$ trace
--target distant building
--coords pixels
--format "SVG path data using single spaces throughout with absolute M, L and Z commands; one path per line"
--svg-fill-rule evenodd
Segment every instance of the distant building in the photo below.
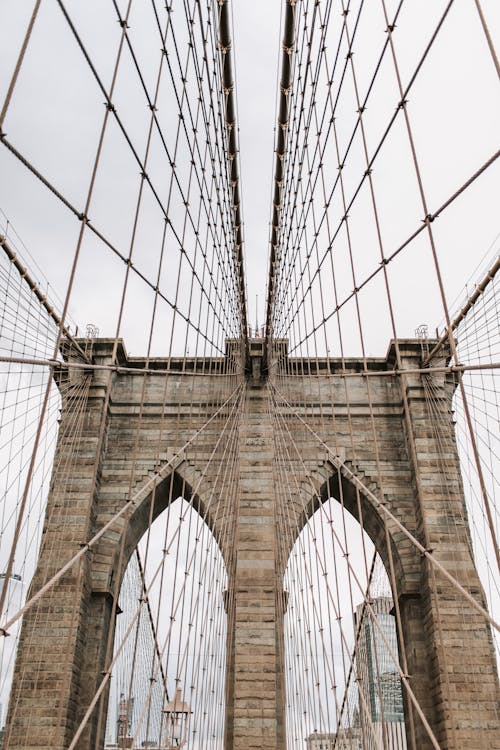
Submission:
M 335 735 L 328 733 L 322 733 L 314 732 L 306 738 L 306 746 L 307 750 L 330 750 L 333 748 L 332 739 Z
M 350 727 L 342 728 L 336 733 L 322 733 L 314 732 L 306 738 L 306 746 L 307 750 L 363 750 L 361 728 L 359 727 Z
M 360 713 L 365 732 L 365 750 L 371 750 L 379 746 L 387 747 L 387 750 L 407 750 L 405 730 L 402 687 L 397 664 L 395 664 L 390 651 L 397 656 L 398 650 L 395 619 L 392 613 L 393 602 L 391 597 L 379 597 L 369 602 L 376 619 L 376 624 L 365 606 L 358 606 L 354 615 L 355 628 L 359 628 L 357 652 L 357 669 Z
M 135 744 L 131 741 L 129 745 L 125 745 L 117 743 L 111 743 L 107 742 L 104 747 L 104 750 L 122 750 L 122 748 L 127 747 L 132 748 L 132 750 L 142 750 L 150 748 L 154 748 L 156 750 L 167 750 L 159 745 L 158 741 L 150 740 L 144 740 L 139 745 Z
M 117 743 L 119 747 L 127 748 L 133 746 L 133 740 L 130 736 L 132 725 L 132 721 L 134 701 L 133 696 L 130 700 L 126 699 L 125 694 L 121 693 L 118 707 L 117 730 Z
M 3 747 L 8 706 L 8 702 L 14 666 L 21 620 L 19 618 L 9 629 L 9 638 L 2 638 L 1 667 L 0 700 L 0 750 Z M 6 620 L 21 608 L 24 603 L 24 596 L 23 581 L 20 574 L 12 573 L 8 585 L 5 611 L 1 614 Z M 6 576 L 5 572 L 0 572 L 0 591 L 4 588 Z

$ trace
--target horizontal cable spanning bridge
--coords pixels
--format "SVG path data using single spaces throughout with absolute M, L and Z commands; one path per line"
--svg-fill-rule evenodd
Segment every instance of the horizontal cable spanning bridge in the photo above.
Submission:
M 0 77 L 0 195 L 0 232 L 0 489 L 0 703 L 6 707 L 3 748 L 113 749 L 428 750 L 496 747 L 500 735 L 498 667 L 500 654 L 499 443 L 498 190 L 498 59 L 494 42 L 499 12 L 481 0 L 437 2 L 425 9 L 411 0 L 284 0 L 274 33 L 280 38 L 267 270 L 253 241 L 256 227 L 244 224 L 243 198 L 252 218 L 262 186 L 250 182 L 262 146 L 245 122 L 265 99 L 260 77 L 270 79 L 262 33 L 249 66 L 242 52 L 261 11 L 225 0 L 123 1 L 84 7 L 64 0 L 4 10 L 6 71 Z M 268 272 L 264 324 L 249 327 L 252 284 Z M 252 82 L 252 108 L 240 97 Z M 272 27 L 274 9 L 264 8 L 265 23 Z

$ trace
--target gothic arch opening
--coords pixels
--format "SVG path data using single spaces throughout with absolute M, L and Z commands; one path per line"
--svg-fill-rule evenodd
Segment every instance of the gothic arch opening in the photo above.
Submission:
M 124 556 L 125 562 L 129 559 L 148 530 L 163 513 L 167 511 L 176 499 L 183 499 L 200 517 L 221 545 L 222 528 L 219 532 L 218 514 L 219 509 L 213 499 L 213 493 L 207 489 L 205 500 L 204 487 L 200 487 L 199 473 L 192 469 L 193 477 L 189 477 L 195 481 L 190 482 L 184 472 L 176 470 L 167 474 L 166 479 L 158 480 L 152 488 L 137 505 L 127 522 Z M 148 478 L 136 486 L 135 493 L 143 488 L 148 486 Z
M 312 516 L 326 503 L 335 498 L 342 510 L 342 517 L 348 519 L 346 523 L 350 524 L 356 521 L 354 528 L 360 527 L 364 533 L 363 547 L 367 544 L 377 552 L 386 571 L 393 566 L 395 578 L 398 583 L 399 593 L 405 592 L 405 577 L 414 574 L 417 560 L 411 542 L 403 535 L 390 517 L 385 517 L 368 494 L 356 488 L 355 484 L 343 475 L 341 471 L 332 467 L 325 480 L 321 474 L 316 479 L 315 484 L 319 489 L 306 503 L 302 503 L 299 511 L 297 524 L 291 535 L 291 543 L 295 544 L 298 536 L 309 522 Z M 404 506 L 400 498 L 400 505 L 404 510 L 406 526 L 414 516 L 414 504 L 407 502 Z M 378 483 L 372 484 L 374 494 L 380 495 Z M 308 481 L 308 492 L 313 488 L 312 477 Z M 365 482 L 370 481 L 364 476 Z
M 227 619 L 224 604 L 224 593 L 227 589 L 227 574 L 224 559 L 214 535 L 206 522 L 199 503 L 194 505 L 187 492 L 167 504 L 144 533 L 130 556 L 121 583 L 112 656 L 112 670 L 106 722 L 106 745 L 112 747 L 167 747 L 171 730 L 169 708 L 174 700 L 183 702 L 185 710 L 176 729 L 194 748 L 221 745 L 224 727 Z
M 286 606 L 284 638 L 287 750 L 306 747 L 310 750 L 328 750 L 332 747 L 353 750 L 382 747 L 392 750 L 405 750 L 407 746 L 396 620 L 391 585 L 382 559 L 368 533 L 345 506 L 332 497 L 312 507 L 291 550 L 284 576 Z

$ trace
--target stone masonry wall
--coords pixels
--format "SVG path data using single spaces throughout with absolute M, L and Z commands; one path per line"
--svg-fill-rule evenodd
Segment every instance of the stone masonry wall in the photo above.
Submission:
M 79 376 L 90 378 L 88 396 L 82 405 L 77 439 L 63 428 L 77 406 L 65 403 L 38 568 L 31 589 L 32 593 L 134 497 L 137 501 L 110 526 L 97 543 L 24 618 L 6 731 L 6 748 L 67 748 L 106 667 L 108 635 L 114 631 L 115 604 L 127 560 L 151 521 L 181 494 L 192 501 L 218 540 L 228 568 L 228 642 L 225 750 L 256 748 L 285 750 L 283 654 L 280 650 L 283 625 L 283 576 L 287 555 L 301 529 L 320 502 L 335 496 L 364 525 L 387 567 L 392 556 L 403 628 L 409 681 L 443 750 L 491 750 L 499 747 L 498 682 L 489 627 L 459 593 L 431 567 L 393 520 L 385 518 L 370 492 L 483 604 L 485 599 L 473 563 L 451 416 L 450 384 L 436 374 L 437 412 L 430 411 L 422 375 L 361 377 L 361 362 L 329 361 L 330 374 L 316 362 L 291 362 L 267 383 L 256 365 L 246 385 L 240 373 L 225 372 L 223 360 L 192 361 L 189 366 L 155 361 L 148 366 L 172 370 L 167 375 L 153 374 L 141 378 L 125 370 L 112 373 L 111 391 L 106 392 L 107 371 L 96 370 Z M 289 494 L 289 531 L 276 544 L 276 419 L 283 435 L 289 430 L 300 455 L 289 457 L 287 469 L 296 482 Z M 219 481 L 226 440 L 239 449 L 239 484 L 225 488 Z M 104 727 L 96 711 L 82 736 L 78 749 L 102 747 Z M 405 367 L 419 367 L 420 343 L 401 341 Z M 103 340 L 94 342 L 94 363 L 108 362 L 112 343 Z M 413 711 L 418 750 L 432 747 L 420 720 Z M 121 344 L 117 356 L 122 367 L 144 367 L 144 361 L 130 359 Z M 393 369 L 393 348 L 386 358 L 370 361 L 372 369 Z M 235 522 L 237 533 L 228 540 L 220 530 Z M 161 478 L 153 494 L 147 481 L 159 471 Z M 353 377 L 329 377 L 341 369 Z M 409 409 L 404 413 L 403 394 Z

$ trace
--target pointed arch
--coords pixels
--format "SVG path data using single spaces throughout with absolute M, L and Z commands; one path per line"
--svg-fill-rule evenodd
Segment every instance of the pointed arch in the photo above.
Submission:
M 186 500 L 209 528 L 226 562 L 227 553 L 223 543 L 219 524 L 217 520 L 219 505 L 213 498 L 210 485 L 203 477 L 200 471 L 185 460 L 162 477 L 158 470 L 154 474 L 160 478 L 153 484 L 149 475 L 138 483 L 133 494 L 138 500 L 103 536 L 96 547 L 95 558 L 98 562 L 92 565 L 93 590 L 111 593 L 117 590 L 116 584 L 117 579 L 119 591 L 124 573 L 131 556 L 148 529 L 165 510 L 179 498 Z M 105 517 L 110 512 L 109 504 L 100 502 L 100 512 Z M 99 514 L 96 522 L 100 525 Z
M 399 596 L 415 593 L 415 584 L 420 575 L 420 558 L 415 548 L 391 519 L 383 514 L 375 504 L 369 494 L 358 487 L 343 469 L 333 466 L 329 461 L 312 473 L 305 484 L 304 500 L 296 515 L 296 525 L 291 535 L 292 545 L 315 512 L 326 502 L 333 498 L 354 518 L 369 537 L 382 561 L 390 580 L 391 558 L 398 590 L 392 596 Z M 404 493 L 399 494 L 396 487 L 391 495 L 384 494 L 382 500 L 397 518 L 401 513 L 405 526 L 409 524 L 413 534 L 418 535 L 414 498 L 408 496 L 408 486 L 404 486 Z M 379 494 L 378 485 L 374 479 L 358 469 L 355 474 L 372 493 Z
M 161 745 L 166 733 L 163 711 L 178 689 L 192 712 L 191 721 L 185 732 L 200 732 L 199 724 L 207 714 L 204 706 L 206 673 L 211 674 L 220 707 L 225 690 L 227 622 L 224 593 L 227 589 L 227 571 L 219 545 L 198 504 L 193 503 L 187 491 L 175 498 L 173 490 L 169 489 L 167 494 L 173 496 L 155 511 L 155 519 L 145 530 L 125 568 L 119 594 L 119 616 L 115 618 L 114 654 L 125 644 L 113 670 L 115 684 L 111 684 L 107 710 L 107 737 L 119 744 L 119 731 L 125 731 L 136 747 L 152 741 Z M 213 733 L 223 735 L 224 709 L 214 710 L 211 719 Z M 127 636 L 127 630 L 139 608 L 139 614 L 131 632 Z M 172 479 L 172 485 L 179 493 L 178 475 Z M 211 644 L 208 653 L 205 646 L 207 642 Z M 213 651 L 218 655 L 213 663 Z
M 300 739 L 305 736 L 313 747 L 323 739 L 330 743 L 336 736 L 339 747 L 383 747 L 390 737 L 398 737 L 398 747 L 406 748 L 405 701 L 400 675 L 401 663 L 398 658 L 401 646 L 398 636 L 392 587 L 383 560 L 376 550 L 377 542 L 359 522 L 358 507 L 363 507 L 355 496 L 354 486 L 341 488 L 342 494 L 329 482 L 309 502 L 301 516 L 301 529 L 294 540 L 284 573 L 287 606 L 284 627 L 284 653 L 286 672 L 288 747 L 301 747 Z

